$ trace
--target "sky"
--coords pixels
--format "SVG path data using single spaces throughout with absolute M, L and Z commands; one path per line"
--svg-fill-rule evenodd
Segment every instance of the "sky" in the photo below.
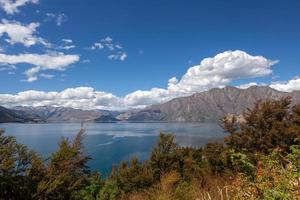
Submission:
M 232 0 L 211 0 L 207 1 L 187 0 L 162 0 L 156 1 L 134 0 L 0 0 L 0 105 L 10 107 L 21 105 L 26 106 L 63 106 L 84 109 L 110 109 L 114 110 L 145 107 L 152 104 L 161 103 L 174 98 L 208 90 L 215 87 L 223 87 L 229 85 L 244 88 L 254 85 L 268 85 L 277 90 L 289 92 L 300 89 L 300 1 L 292 0 L 287 1 L 255 0 L 250 1 Z

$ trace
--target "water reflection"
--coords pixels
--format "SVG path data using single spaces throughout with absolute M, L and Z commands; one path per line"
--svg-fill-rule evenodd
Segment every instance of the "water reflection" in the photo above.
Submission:
M 218 140 L 224 137 L 224 133 L 218 124 L 214 123 L 110 123 L 91 123 L 84 125 L 86 131 L 86 135 L 84 139 L 84 143 L 87 153 L 94 159 L 88 164 L 91 168 L 106 172 L 110 171 L 112 165 L 117 164 L 123 160 L 127 160 L 134 156 L 138 157 L 142 160 L 147 159 L 151 150 L 155 144 L 157 137 L 160 132 L 172 133 L 175 134 L 177 143 L 182 146 L 192 146 L 197 147 L 205 145 L 208 141 Z M 66 137 L 72 139 L 80 128 L 80 124 L 61 123 L 59 124 L 19 124 L 11 123 L 9 124 L 0 124 L 0 128 L 6 129 L 6 134 L 16 136 L 17 140 L 22 143 L 35 150 L 45 157 L 49 156 L 51 153 L 57 149 L 59 138 Z

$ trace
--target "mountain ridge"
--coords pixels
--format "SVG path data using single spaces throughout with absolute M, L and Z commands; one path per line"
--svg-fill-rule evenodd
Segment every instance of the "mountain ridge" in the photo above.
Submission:
M 108 119 L 113 122 L 114 118 L 114 115 L 119 114 L 113 111 L 101 110 L 88 110 L 76 109 L 68 107 L 55 107 L 49 106 L 29 107 L 20 106 L 13 108 L 16 110 L 21 111 L 34 115 L 34 114 L 40 117 L 40 119 L 44 120 L 44 121 L 52 123 L 57 122 L 92 122 L 98 118 L 98 122 L 102 122 L 100 121 L 107 122 L 104 120 Z M 107 117 L 102 117 L 105 116 Z
M 237 88 L 237 87 L 228 86 L 223 88 L 215 88 L 188 96 L 175 98 L 164 103 L 149 106 L 143 109 L 123 111 L 95 110 L 85 110 L 66 107 L 55 107 L 49 106 L 29 107 L 19 106 L 12 109 L 1 107 L 0 112 L 0 122 L 47 122 L 51 123 L 56 122 L 120 122 L 124 121 L 129 122 L 192 122 L 215 121 L 227 115 L 240 115 L 248 108 L 252 106 L 258 100 L 275 99 L 279 99 L 284 97 L 291 96 L 293 103 L 300 103 L 300 91 L 288 92 L 281 92 L 267 86 L 252 86 L 246 89 Z
M 156 121 L 179 122 L 189 122 L 214 121 L 231 114 L 240 115 L 248 108 L 252 106 L 258 100 L 275 99 L 279 99 L 284 97 L 291 96 L 294 102 L 300 102 L 300 91 L 292 92 L 281 92 L 266 86 L 253 86 L 246 89 L 241 89 L 236 87 L 229 86 L 222 88 L 214 88 L 210 90 L 199 93 L 196 93 L 190 96 L 176 98 L 164 103 L 150 106 L 138 112 L 134 115 L 129 117 L 127 121 Z

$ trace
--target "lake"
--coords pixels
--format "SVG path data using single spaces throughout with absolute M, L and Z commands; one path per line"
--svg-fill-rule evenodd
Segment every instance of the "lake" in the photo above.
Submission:
M 93 158 L 89 163 L 90 168 L 94 170 L 99 170 L 106 175 L 111 169 L 112 165 L 120 163 L 123 160 L 128 160 L 135 155 L 142 160 L 147 159 L 151 150 L 154 146 L 157 138 L 160 132 L 171 133 L 175 134 L 176 142 L 182 146 L 188 146 L 199 147 L 204 145 L 208 142 L 223 138 L 225 134 L 217 123 L 89 123 L 84 125 L 86 132 L 84 139 L 85 152 Z M 39 124 L 0 123 L 0 129 L 5 129 L 5 134 L 15 136 L 17 141 L 26 145 L 46 158 L 57 149 L 59 140 L 63 137 L 68 137 L 72 140 L 82 125 L 75 123 L 61 123 Z

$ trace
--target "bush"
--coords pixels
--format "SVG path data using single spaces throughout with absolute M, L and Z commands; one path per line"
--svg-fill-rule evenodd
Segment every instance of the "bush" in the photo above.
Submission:
M 260 153 L 265 154 L 269 154 L 274 149 L 278 149 L 282 152 L 285 153 L 289 152 L 289 147 L 295 144 L 295 139 L 300 138 L 300 105 L 292 106 L 290 98 L 283 98 L 282 100 L 276 100 L 258 101 L 252 109 L 248 109 L 244 114 L 244 121 L 239 124 L 238 123 L 235 117 L 223 119 L 223 127 L 225 131 L 229 132 L 229 136 L 224 139 L 228 147 L 234 149 L 239 152 L 245 151 L 252 154 Z
M 101 200 L 116 200 L 117 198 L 120 193 L 119 189 L 118 188 L 117 183 L 112 181 L 107 181 L 101 190 L 98 196 L 98 199 Z

